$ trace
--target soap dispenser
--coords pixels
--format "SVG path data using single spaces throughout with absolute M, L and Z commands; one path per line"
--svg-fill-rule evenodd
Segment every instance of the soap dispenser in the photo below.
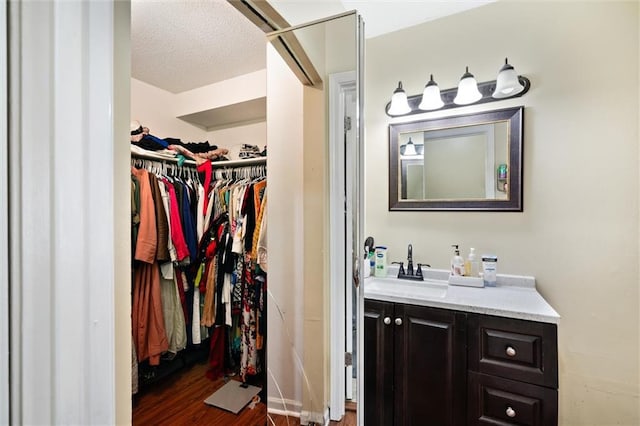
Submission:
M 475 252 L 475 248 L 470 248 L 469 254 L 465 262 L 465 276 L 474 277 L 478 277 L 480 270 L 480 263 L 477 257 Z
M 465 268 L 464 261 L 460 254 L 459 245 L 451 245 L 454 249 L 454 255 L 451 260 L 451 275 L 458 276 L 463 276 Z

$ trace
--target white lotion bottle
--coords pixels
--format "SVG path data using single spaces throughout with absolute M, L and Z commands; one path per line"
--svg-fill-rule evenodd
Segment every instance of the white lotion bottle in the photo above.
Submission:
M 451 261 L 451 275 L 458 276 L 464 276 L 465 265 L 464 264 L 464 259 L 460 255 L 459 245 L 452 245 L 454 248 L 454 255 Z

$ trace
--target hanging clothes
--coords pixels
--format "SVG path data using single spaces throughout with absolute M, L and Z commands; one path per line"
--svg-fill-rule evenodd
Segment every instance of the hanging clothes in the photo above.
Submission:
M 148 360 L 150 365 L 157 365 L 163 352 L 175 354 L 192 345 L 207 343 L 209 350 L 209 377 L 216 378 L 224 374 L 239 374 L 245 381 L 264 370 L 262 363 L 266 328 L 265 317 L 266 273 L 266 168 L 252 167 L 213 171 L 209 162 L 192 169 L 163 167 L 147 161 L 146 166 L 149 170 L 133 168 L 131 177 L 133 278 L 132 334 L 137 362 Z

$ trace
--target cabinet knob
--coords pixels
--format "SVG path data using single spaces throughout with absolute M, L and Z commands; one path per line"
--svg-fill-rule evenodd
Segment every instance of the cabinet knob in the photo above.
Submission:
M 391 322 L 391 318 L 389 317 L 385 317 L 383 320 L 383 321 L 385 325 L 389 325 Z
M 507 356 L 512 357 L 516 356 L 517 353 L 515 348 L 508 346 L 505 351 Z
M 506 411 L 506 415 L 511 418 L 514 418 L 516 415 L 516 411 L 511 407 L 507 407 Z
M 398 317 L 398 318 L 395 319 L 395 324 L 399 326 L 402 325 L 402 319 Z

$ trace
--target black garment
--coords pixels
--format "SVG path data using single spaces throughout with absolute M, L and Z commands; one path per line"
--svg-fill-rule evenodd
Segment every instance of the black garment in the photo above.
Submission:
M 208 141 L 202 142 L 189 142 L 185 143 L 176 138 L 165 138 L 164 141 L 169 145 L 180 145 L 194 153 L 205 153 L 217 149 L 217 145 L 210 145 Z M 146 135 L 138 142 L 132 141 L 131 144 L 150 151 L 157 151 L 167 148 Z

